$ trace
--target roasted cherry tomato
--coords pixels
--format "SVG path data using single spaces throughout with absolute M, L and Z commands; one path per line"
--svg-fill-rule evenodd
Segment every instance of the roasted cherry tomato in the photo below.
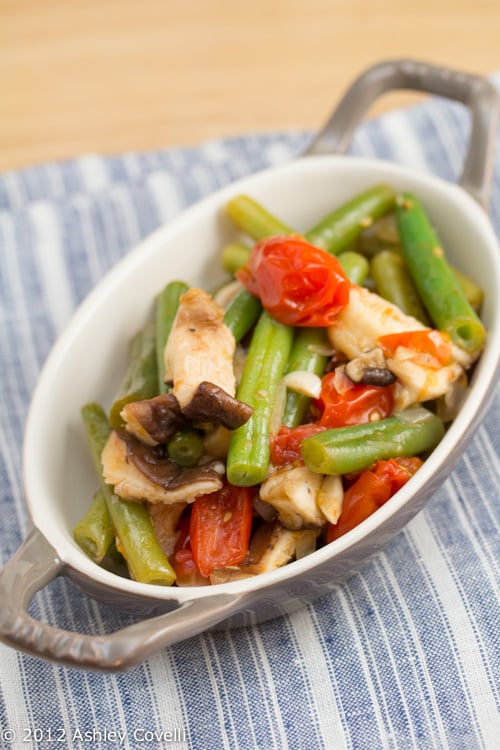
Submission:
M 397 459 L 393 458 L 386 460 L 379 460 L 375 465 L 372 470 L 377 476 L 384 476 L 389 479 L 391 487 L 391 496 L 405 484 L 408 480 L 420 467 L 424 462 L 418 457 L 398 457 Z
M 203 576 L 207 577 L 215 570 L 240 563 L 247 553 L 251 530 L 253 513 L 251 492 L 249 488 L 237 487 L 226 482 L 219 491 L 196 498 L 192 506 L 190 526 L 190 539 L 193 558 L 197 568 Z
M 450 362 L 452 351 L 451 339 L 446 333 L 433 329 L 423 329 L 383 335 L 379 337 L 378 342 L 386 357 L 393 357 L 398 347 L 404 347 L 414 351 L 418 354 L 425 356 L 425 365 L 434 369 L 438 369 Z
M 327 531 L 327 542 L 331 542 L 349 531 L 368 517 L 388 500 L 401 488 L 423 463 L 417 456 L 409 459 L 392 459 L 378 461 L 372 469 L 362 472 L 349 488 L 345 491 L 343 500 L 342 511 L 337 524 L 329 524 Z
M 282 425 L 278 433 L 271 437 L 271 461 L 274 465 L 279 466 L 302 459 L 300 448 L 302 442 L 305 438 L 315 434 L 324 429 L 326 429 L 314 423 L 309 423 L 292 428 Z
M 259 297 L 264 308 L 279 321 L 287 325 L 325 327 L 333 323 L 338 312 L 348 304 L 350 283 L 343 271 L 339 261 L 333 256 L 309 243 L 298 235 L 269 237 L 257 243 L 252 250 L 248 263 L 236 273 L 238 279 L 253 294 Z
M 177 585 L 202 585 L 206 582 L 199 572 L 194 561 L 191 547 L 190 534 L 190 516 L 184 516 L 181 520 L 179 527 L 179 534 L 171 561 L 173 567 L 176 574 L 176 581 Z
M 315 402 L 321 413 L 318 423 L 321 427 L 330 428 L 365 423 L 377 419 L 385 418 L 391 414 L 394 402 L 393 392 L 391 386 L 378 386 L 355 384 L 344 375 L 334 371 L 323 377 L 320 398 Z

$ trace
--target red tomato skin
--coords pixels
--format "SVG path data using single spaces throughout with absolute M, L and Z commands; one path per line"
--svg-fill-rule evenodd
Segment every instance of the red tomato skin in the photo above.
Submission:
M 319 425 L 326 428 L 332 428 L 365 423 L 373 420 L 387 417 L 392 413 L 394 402 L 392 386 L 384 386 L 358 385 L 350 382 L 347 377 L 343 378 L 344 383 L 341 392 L 337 390 L 338 374 L 334 371 L 323 376 L 321 394 L 320 398 L 316 403 L 321 412 L 321 416 L 318 421 Z
M 303 461 L 300 449 L 301 444 L 304 439 L 325 429 L 319 425 L 314 423 L 309 423 L 292 428 L 282 425 L 278 433 L 271 437 L 271 461 L 273 465 L 280 466 L 297 461 Z
M 247 553 L 251 530 L 253 513 L 252 496 L 249 488 L 232 486 L 226 481 L 219 491 L 198 497 L 192 505 L 190 528 L 191 549 L 196 567 L 203 576 L 208 577 L 214 570 L 237 564 L 243 560 Z
M 176 575 L 178 584 L 184 584 L 188 581 L 190 581 L 199 574 L 199 572 L 194 561 L 191 549 L 182 549 L 174 553 L 173 561 L 173 565 Z
M 391 496 L 402 487 L 424 462 L 419 457 L 399 457 L 396 459 L 392 458 L 387 460 L 379 460 L 375 465 L 373 472 L 379 476 L 385 476 L 389 479 L 391 486 Z
M 367 518 L 395 494 L 421 466 L 423 461 L 417 457 L 379 460 L 372 469 L 360 473 L 358 477 L 344 493 L 342 511 L 337 524 L 329 524 L 327 530 L 327 543 L 333 541 L 349 531 Z
M 175 544 L 174 552 L 185 550 L 191 548 L 190 539 L 190 515 L 183 515 L 179 523 L 177 540 Z
M 370 470 L 362 473 L 344 494 L 342 512 L 336 525 L 329 524 L 327 531 L 327 542 L 333 541 L 352 529 L 367 518 L 389 499 L 391 491 L 391 484 L 389 478 L 385 476 L 378 476 Z
M 176 574 L 176 581 L 177 585 L 192 585 L 201 584 L 206 582 L 198 570 L 194 561 L 191 547 L 190 536 L 190 516 L 184 516 L 179 525 L 179 533 L 171 560 L 172 565 Z
M 236 276 L 248 291 L 260 298 L 264 308 L 281 323 L 294 326 L 309 326 L 326 327 L 333 323 L 339 311 L 347 305 L 349 298 L 350 283 L 337 259 L 333 256 L 309 243 L 299 235 L 272 236 L 260 241 L 252 249 L 248 263 L 236 272 Z

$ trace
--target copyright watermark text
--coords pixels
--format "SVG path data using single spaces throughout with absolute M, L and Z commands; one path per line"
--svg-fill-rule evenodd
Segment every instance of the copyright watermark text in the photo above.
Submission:
M 181 728 L 171 729 L 156 729 L 136 728 L 130 732 L 106 728 L 102 729 L 93 728 L 85 730 L 77 729 L 70 731 L 63 727 L 51 728 L 36 727 L 17 730 L 0 727 L 0 746 L 8 745 L 15 742 L 36 745 L 40 743 L 59 743 L 64 747 L 69 742 L 76 742 L 94 744 L 102 742 L 114 743 L 118 747 L 122 746 L 127 742 L 132 742 L 134 746 L 163 743 L 180 744 L 187 742 L 187 731 Z

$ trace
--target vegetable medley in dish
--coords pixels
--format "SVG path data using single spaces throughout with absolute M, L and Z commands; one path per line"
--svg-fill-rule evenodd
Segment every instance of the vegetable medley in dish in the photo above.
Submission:
M 225 208 L 235 227 L 235 242 L 222 250 L 221 262 L 229 277 L 226 285 L 210 293 L 181 281 L 169 282 L 154 302 L 155 315 L 130 343 L 128 368 L 109 413 L 97 402 L 82 406 L 82 417 L 97 476 L 98 489 L 86 514 L 74 528 L 74 539 L 94 561 L 145 583 L 186 586 L 222 583 L 271 571 L 335 541 L 375 512 L 411 478 L 443 436 L 460 407 L 472 368 L 483 350 L 487 333 L 479 317 L 483 292 L 449 262 L 419 198 L 379 183 L 337 208 L 304 235 L 289 227 L 247 195 L 236 195 Z

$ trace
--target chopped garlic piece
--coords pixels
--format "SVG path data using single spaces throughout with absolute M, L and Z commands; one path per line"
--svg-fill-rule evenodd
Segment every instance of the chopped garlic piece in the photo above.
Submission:
M 321 391 L 321 386 L 322 382 L 320 377 L 316 374 L 312 372 L 300 370 L 296 370 L 286 374 L 283 379 L 286 387 L 293 391 L 316 399 L 320 397 Z
M 317 502 L 320 509 L 328 521 L 333 524 L 336 524 L 341 513 L 342 509 L 344 493 L 342 479 L 341 475 L 329 475 L 324 477 L 323 481 L 319 490 Z

